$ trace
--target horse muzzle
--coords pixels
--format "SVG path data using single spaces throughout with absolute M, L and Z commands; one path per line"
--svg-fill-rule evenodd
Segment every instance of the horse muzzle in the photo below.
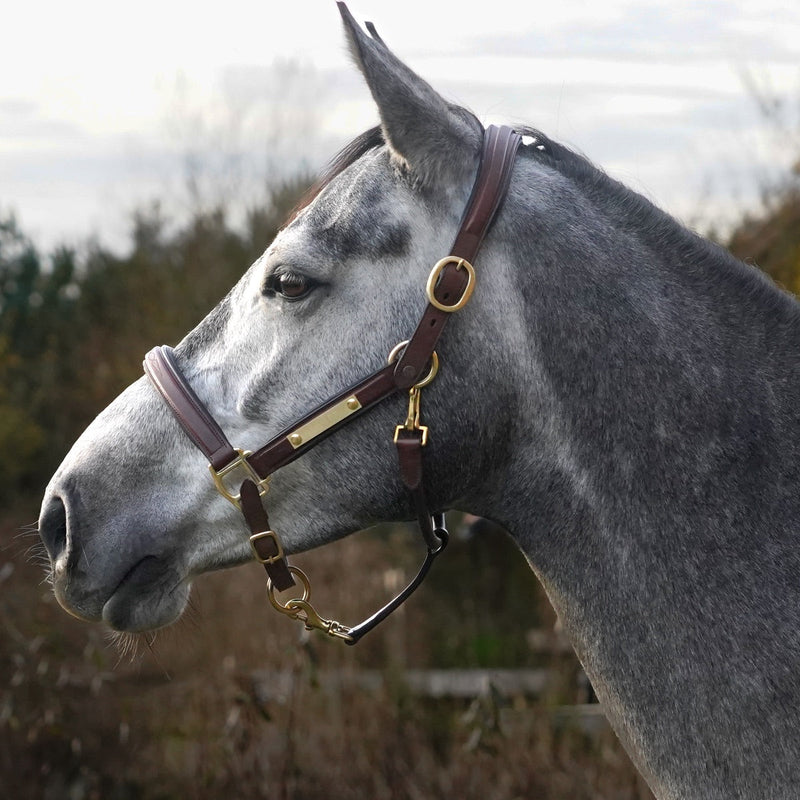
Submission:
M 104 622 L 113 629 L 134 632 L 162 627 L 176 621 L 188 602 L 189 582 L 170 561 L 153 554 L 139 555 L 127 549 L 109 545 L 103 557 L 97 555 L 97 544 L 82 542 L 80 531 L 75 528 L 75 510 L 79 502 L 63 489 L 48 495 L 44 501 L 39 522 L 39 532 L 50 559 L 53 590 L 57 601 L 70 615 L 87 622 Z

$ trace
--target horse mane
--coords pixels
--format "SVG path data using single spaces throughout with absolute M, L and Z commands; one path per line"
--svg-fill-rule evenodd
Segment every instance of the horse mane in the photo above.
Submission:
M 787 313 L 797 320 L 800 310 L 793 295 L 777 284 L 753 264 L 742 262 L 721 245 L 703 237 L 657 206 L 645 197 L 610 176 L 587 158 L 566 146 L 552 140 L 536 128 L 517 125 L 517 132 L 534 139 L 535 146 L 523 148 L 525 152 L 571 181 L 585 197 L 609 214 L 621 229 L 634 231 L 638 239 L 659 253 L 669 252 L 681 263 L 704 267 L 711 274 L 724 274 L 747 296 L 775 311 Z

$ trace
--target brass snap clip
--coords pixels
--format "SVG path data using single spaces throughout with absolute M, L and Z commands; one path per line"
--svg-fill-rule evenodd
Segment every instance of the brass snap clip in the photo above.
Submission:
M 270 602 L 276 610 L 302 623 L 307 630 L 320 630 L 334 638 L 339 638 L 351 643 L 352 638 L 349 627 L 339 622 L 322 618 L 315 610 L 309 601 L 310 595 L 310 581 L 304 572 L 295 566 L 288 566 L 289 570 L 299 579 L 303 589 L 302 597 L 290 599 L 284 604 L 280 602 L 275 595 L 275 589 L 271 581 L 267 580 L 267 589 Z
M 421 446 L 426 446 L 428 438 L 428 427 L 420 424 L 421 389 L 431 383 L 438 373 L 439 367 L 439 359 L 437 354 L 434 350 L 431 356 L 430 367 L 428 374 L 410 388 L 407 416 L 404 423 L 396 426 L 393 440 L 396 445 L 402 430 L 421 432 Z M 408 340 L 401 342 L 393 348 L 388 357 L 388 364 L 393 363 L 408 343 Z
M 420 446 L 426 446 L 428 437 L 428 427 L 420 424 L 420 409 L 421 391 L 416 385 L 409 390 L 409 400 L 407 416 L 404 423 L 396 426 L 393 440 L 396 445 L 401 432 L 404 430 L 413 432 L 417 431 L 421 433 L 421 437 Z

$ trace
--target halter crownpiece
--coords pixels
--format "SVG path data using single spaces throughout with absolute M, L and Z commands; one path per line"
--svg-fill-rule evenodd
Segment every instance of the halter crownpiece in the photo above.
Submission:
M 187 435 L 206 457 L 217 491 L 241 511 L 251 532 L 250 542 L 256 559 L 265 566 L 269 601 L 279 611 L 302 622 L 307 629 L 318 629 L 353 645 L 407 599 L 422 582 L 437 555 L 443 551 L 448 539 L 443 513 L 431 514 L 424 492 L 422 450 L 428 439 L 428 428 L 421 424 L 421 392 L 436 376 L 440 363 L 434 348 L 449 317 L 467 304 L 477 283 L 473 261 L 506 194 L 521 136 L 507 126 L 489 126 L 485 133 L 482 155 L 477 177 L 450 255 L 433 266 L 425 288 L 428 303 L 412 338 L 396 346 L 389 355 L 387 365 L 332 398 L 274 437 L 255 453 L 234 448 L 210 412 L 194 392 L 180 370 L 171 347 L 156 347 L 145 356 L 144 371 Z M 408 392 L 408 408 L 405 421 L 397 426 L 394 433 L 402 481 L 407 490 L 428 552 L 416 576 L 400 594 L 365 621 L 352 627 L 320 617 L 310 603 L 310 581 L 302 571 L 288 563 L 278 534 L 271 529 L 265 505 L 271 474 L 305 453 L 325 437 L 385 399 L 401 391 Z M 283 603 L 275 595 L 299 584 L 303 595 Z

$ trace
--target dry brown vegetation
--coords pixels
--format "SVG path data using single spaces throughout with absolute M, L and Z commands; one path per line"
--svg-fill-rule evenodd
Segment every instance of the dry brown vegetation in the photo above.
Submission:
M 557 707 L 586 699 L 573 656 L 537 654 L 524 644 L 528 628 L 552 628 L 552 615 L 527 567 L 501 532 L 483 533 L 480 541 L 454 541 L 446 563 L 405 609 L 353 649 L 301 631 L 274 613 L 266 602 L 262 573 L 256 566 L 207 576 L 197 583 L 192 610 L 176 627 L 159 633 L 152 642 L 137 641 L 137 656 L 123 655 L 102 629 L 70 619 L 55 604 L 41 569 L 24 554 L 31 539 L 8 522 L 3 530 L 0 557 L 0 625 L 3 631 L 0 688 L 0 796 L 14 798 L 131 800 L 214 799 L 233 793 L 240 798 L 388 798 L 603 798 L 629 800 L 651 797 L 606 724 L 587 734 Z M 420 546 L 411 535 L 390 529 L 356 536 L 298 559 L 312 575 L 320 606 L 351 622 L 376 606 L 396 584 L 395 570 L 412 568 Z M 552 680 L 542 697 L 504 697 L 491 691 L 471 699 L 425 699 L 410 692 L 403 675 L 406 667 L 451 666 L 453 662 L 474 666 L 551 666 Z M 371 690 L 347 683 L 332 692 L 320 678 L 331 671 L 351 676 L 365 669 L 379 670 L 384 684 Z M 358 591 L 344 590 L 338 576 L 343 562 L 358 570 Z M 258 678 L 266 672 L 283 672 L 289 679 L 271 687 Z

